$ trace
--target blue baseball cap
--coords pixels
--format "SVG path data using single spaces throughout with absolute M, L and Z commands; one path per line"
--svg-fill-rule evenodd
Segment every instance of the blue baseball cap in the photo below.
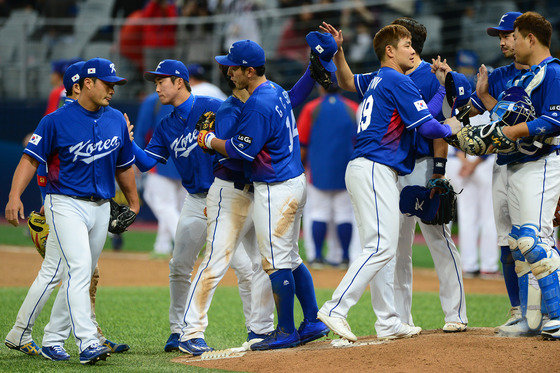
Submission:
M 487 28 L 487 34 L 490 36 L 498 36 L 500 32 L 514 32 L 514 21 L 523 13 L 517 12 L 506 12 L 501 18 L 498 26 L 492 27 Z
M 123 78 L 116 75 L 116 71 L 114 63 L 107 59 L 96 57 L 98 58 L 93 58 L 85 62 L 83 66 L 80 74 L 80 78 L 94 77 L 108 83 L 113 83 L 117 85 L 122 85 L 126 84 L 127 80 Z
M 169 59 L 167 59 L 160 62 L 157 67 L 155 71 L 148 71 L 144 73 L 144 78 L 149 81 L 155 81 L 156 78 L 160 77 L 164 77 L 175 76 L 181 78 L 186 82 L 189 82 L 189 73 L 185 65 L 181 61 Z
M 432 221 L 436 216 L 440 201 L 440 196 L 437 192 L 430 200 L 431 189 L 422 186 L 414 185 L 412 186 L 407 186 L 403 188 L 400 194 L 399 208 L 402 213 L 408 216 L 416 216 L 425 221 Z
M 337 45 L 335 40 L 333 36 L 329 33 L 323 33 L 316 31 L 312 31 L 306 35 L 306 40 L 312 51 L 314 53 L 319 56 L 320 61 L 323 66 L 330 72 L 335 72 L 337 69 L 332 59 L 337 50 Z
M 80 61 L 70 65 L 66 70 L 63 77 L 63 84 L 66 91 L 71 91 L 74 84 L 78 83 L 80 78 L 80 74 L 85 63 L 85 61 Z
M 471 84 L 465 75 L 457 72 L 449 72 L 446 77 L 445 84 L 446 96 L 443 102 L 442 111 L 444 116 L 448 118 L 454 115 L 456 109 L 468 104 L 472 92 L 472 88 Z
M 234 42 L 230 47 L 227 55 L 216 56 L 215 59 L 219 64 L 229 66 L 257 67 L 265 65 L 265 53 L 262 47 L 254 41 L 248 40 Z
M 198 64 L 190 64 L 186 66 L 189 74 L 189 76 L 198 77 L 204 77 L 205 71 L 204 67 L 202 65 Z

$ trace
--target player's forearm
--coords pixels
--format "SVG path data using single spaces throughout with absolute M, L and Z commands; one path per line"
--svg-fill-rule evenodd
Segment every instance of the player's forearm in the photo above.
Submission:
M 354 75 L 351 70 L 345 58 L 344 52 L 342 47 L 339 47 L 336 54 L 334 55 L 333 60 L 337 68 L 336 75 L 339 87 L 347 91 L 356 92 L 354 81 Z
M 20 198 L 20 197 L 35 174 L 39 165 L 38 161 L 27 154 L 23 154 L 18 165 L 15 170 L 9 195 L 9 199 L 16 198 Z
M 442 110 L 442 106 L 445 95 L 445 88 L 441 85 L 436 93 L 428 103 L 427 105 L 430 113 L 434 118 L 439 116 Z
M 433 144 L 434 158 L 447 158 L 448 152 L 448 143 L 444 140 L 442 138 L 438 138 L 433 140 Z
M 431 118 L 431 119 L 423 123 L 419 126 L 417 128 L 420 134 L 424 137 L 430 139 L 435 139 L 440 138 L 447 137 L 452 135 L 452 131 L 449 125 L 439 123 L 436 119 Z
M 214 137 L 211 141 L 211 148 L 221 154 L 227 157 L 229 157 L 228 153 L 226 149 L 226 140 L 215 138 Z
M 489 94 L 480 94 L 479 97 L 483 104 L 486 109 L 486 110 L 491 111 L 497 103 L 497 100 Z
M 133 168 L 131 166 L 124 168 L 119 168 L 116 170 L 115 177 L 117 182 L 127 201 L 129 205 L 130 209 L 137 213 L 139 212 L 140 206 L 139 199 L 136 186 Z
M 294 108 L 302 104 L 309 95 L 313 89 L 315 85 L 315 81 L 311 78 L 310 71 L 309 67 L 308 67 L 302 77 L 296 83 L 288 93 L 293 108 Z
M 135 164 L 141 172 L 145 172 L 151 169 L 157 164 L 157 160 L 147 155 L 145 151 L 138 146 L 135 142 L 132 142 L 133 151 L 135 156 Z
M 528 126 L 526 122 L 522 122 L 517 124 L 513 126 L 504 126 L 503 129 L 503 134 L 509 138 L 510 140 L 514 141 L 520 138 L 530 136 L 530 134 Z

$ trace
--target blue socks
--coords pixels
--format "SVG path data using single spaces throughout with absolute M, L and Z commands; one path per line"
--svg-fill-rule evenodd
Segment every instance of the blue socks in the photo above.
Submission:
M 351 223 L 342 223 L 337 226 L 337 230 L 338 236 L 341 246 L 343 253 L 343 260 L 348 261 L 349 259 L 349 246 L 351 241 L 353 228 Z
M 312 234 L 315 247 L 316 259 L 322 259 L 322 250 L 327 231 L 327 222 L 312 221 Z
M 317 319 L 318 307 L 315 294 L 312 276 L 303 262 L 299 267 L 292 271 L 295 282 L 295 293 L 301 305 L 305 319 L 309 321 L 314 321 Z
M 500 260 L 501 260 L 505 284 L 510 301 L 512 307 L 519 306 L 520 304 L 519 292 L 518 277 L 515 271 L 515 264 L 509 246 L 501 246 L 501 256 Z
M 290 269 L 281 269 L 269 275 L 270 278 L 275 301 L 278 319 L 278 325 L 277 329 L 285 333 L 290 334 L 295 331 L 294 316 L 293 312 L 294 308 L 294 300 L 295 286 L 294 277 Z

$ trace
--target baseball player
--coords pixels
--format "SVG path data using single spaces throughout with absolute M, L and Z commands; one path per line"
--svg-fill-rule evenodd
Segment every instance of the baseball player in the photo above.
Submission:
M 190 64 L 186 66 L 189 73 L 190 84 L 192 89 L 193 94 L 198 95 L 203 95 L 217 98 L 221 100 L 225 100 L 228 98 L 221 89 L 215 85 L 206 81 L 205 76 L 206 71 L 202 65 L 198 64 Z
M 107 357 L 111 349 L 99 345 L 96 326 L 91 317 L 91 305 L 88 292 L 92 275 L 106 238 L 109 219 L 109 199 L 114 196 L 114 178 L 118 182 L 134 212 L 138 212 L 139 204 L 132 167 L 134 157 L 126 127 L 126 122 L 122 114 L 108 106 L 114 92 L 114 85 L 127 83 L 125 79 L 118 77 L 113 64 L 108 59 L 96 58 L 86 62 L 82 68 L 79 81 L 81 93 L 78 100 L 43 118 L 29 142 L 14 175 L 10 197 L 6 210 L 6 219 L 14 225 L 18 225 L 18 217 L 23 218 L 23 206 L 20 197 L 36 170 L 39 162 L 47 164 L 48 172 L 47 194 L 45 202 L 45 210 L 47 221 L 52 230 L 48 243 L 56 247 L 68 275 L 59 292 L 54 306 L 62 312 L 51 315 L 51 323 L 56 324 L 57 318 L 66 319 L 62 307 L 69 313 L 73 333 L 80 352 L 80 363 L 91 364 Z
M 519 295 L 518 277 L 515 270 L 514 263 L 508 242 L 508 235 L 511 229 L 511 219 L 507 201 L 506 180 L 507 168 L 495 163 L 493 167 L 492 186 L 492 197 L 494 217 L 501 254 L 500 259 L 505 283 L 511 306 L 509 319 L 502 326 L 515 325 L 521 318 L 521 313 Z M 481 78 L 477 84 L 477 92 L 472 93 L 471 100 L 472 107 L 469 115 L 474 116 L 491 110 L 495 104 L 495 100 L 506 88 L 507 83 L 520 71 L 528 69 L 530 67 L 515 60 L 511 64 L 498 68 L 488 75 L 486 89 Z M 507 58 L 514 58 L 514 43 L 513 28 L 514 21 L 522 14 L 518 12 L 508 12 L 502 16 L 498 26 L 488 28 L 487 33 L 491 36 L 498 37 L 502 54 Z M 479 91 L 486 93 L 479 97 Z M 493 100 L 488 100 L 487 95 L 491 96 Z
M 31 336 L 34 323 L 53 290 L 64 276 L 64 268 L 53 241 L 47 246 L 51 248 L 45 251 L 42 266 L 23 303 L 18 313 L 16 322 L 4 341 L 8 347 L 27 353 L 36 354 L 40 352 L 45 358 L 56 361 L 69 359 L 70 355 L 65 352 L 63 345 L 70 333 L 69 315 L 66 309 L 58 310 L 54 307 L 51 313 L 57 317 L 57 313 L 64 312 L 67 317 L 67 322 L 63 330 L 55 330 L 51 324 L 47 325 L 43 339 L 43 346 L 40 350 L 33 341 Z M 63 81 L 66 92 L 65 99 L 65 104 L 73 103 L 78 97 L 80 92 L 79 83 L 80 73 L 85 62 L 81 61 L 69 66 L 64 73 Z M 92 307 L 92 319 L 96 326 L 101 344 L 106 346 L 113 352 L 123 352 L 129 349 L 128 345 L 114 343 L 104 337 L 96 321 L 94 308 L 97 283 L 99 276 L 98 268 L 96 267 L 93 274 L 90 289 L 90 299 Z M 37 172 L 39 185 L 43 202 L 46 196 L 47 172 L 45 164 L 39 164 Z M 52 337 L 58 334 L 67 336 L 58 340 Z M 61 308 L 66 307 L 62 303 Z
M 182 341 L 203 337 L 207 324 L 207 314 L 215 289 L 229 266 L 232 255 L 240 243 L 251 259 L 253 267 L 258 269 L 253 276 L 253 284 L 262 283 L 264 287 L 253 286 L 251 294 L 253 300 L 251 310 L 254 315 L 248 328 L 248 337 L 243 347 L 248 350 L 252 344 L 262 341 L 274 328 L 274 303 L 269 278 L 262 269 L 261 256 L 257 248 L 253 222 L 251 218 L 253 207 L 253 186 L 243 173 L 243 161 L 236 159 L 230 159 L 218 154 L 214 163 L 214 182 L 209 190 L 207 200 L 208 222 L 207 253 L 195 277 L 196 285 L 191 287 L 189 294 L 182 337 Z M 216 125 L 215 132 L 218 137 L 227 138 L 235 135 L 237 121 L 245 101 L 250 97 L 246 89 L 238 89 L 227 74 L 228 66 L 219 65 L 233 93 L 222 105 L 216 115 Z M 315 84 L 308 68 L 303 76 L 288 94 L 292 103 L 299 106 L 312 90 Z M 302 344 L 323 336 L 305 326 L 309 324 L 304 321 L 300 327 Z M 196 300 L 205 299 L 204 303 Z
M 448 227 L 444 225 L 428 225 L 413 217 L 400 215 L 399 241 L 395 260 L 382 268 L 371 284 L 372 304 L 377 317 L 375 328 L 378 338 L 398 338 L 409 335 L 409 329 L 401 328 L 401 324 L 414 325 L 411 313 L 412 293 L 412 247 L 416 222 L 420 226 L 433 258 L 440 282 L 440 298 L 445 317 L 444 330 L 449 332 L 465 330 L 467 322 L 464 291 L 460 269 L 460 255 L 454 244 Z M 425 27 L 412 18 L 403 17 L 392 22 L 406 28 L 412 34 L 412 47 L 417 52 L 414 56 L 414 67 L 405 72 L 418 87 L 423 97 L 429 101 L 428 106 L 431 113 L 439 119 L 443 119 L 441 112 L 442 101 L 445 90 L 442 85 L 444 76 L 440 74 L 441 83 L 432 71 L 430 64 L 422 60 L 420 56 L 426 36 Z M 441 140 L 432 140 L 417 133 L 416 140 L 416 158 L 414 170 L 409 175 L 399 176 L 399 189 L 409 185 L 426 185 L 430 178 L 442 178 L 445 173 L 445 165 L 447 153 L 447 144 Z M 335 61 L 342 66 L 338 70 L 344 88 L 358 93 L 361 98 L 376 74 L 353 75 L 341 53 Z M 326 25 L 329 32 L 337 34 L 336 28 Z M 394 312 L 390 304 L 395 304 Z
M 164 164 L 171 156 L 182 178 L 182 184 L 188 192 L 183 205 L 177 228 L 172 258 L 170 262 L 170 285 L 171 301 L 169 314 L 171 333 L 163 350 L 170 351 L 179 349 L 196 354 L 212 350 L 201 337 L 183 344 L 179 341 L 190 285 L 190 277 L 197 257 L 203 247 L 206 236 L 207 223 L 205 214 L 207 193 L 212 181 L 212 166 L 213 158 L 198 148 L 196 143 L 197 131 L 195 125 L 200 115 L 209 111 L 216 112 L 222 103 L 220 100 L 205 96 L 194 96 L 190 92 L 188 71 L 182 62 L 174 60 L 162 60 L 155 71 L 145 72 L 145 79 L 155 82 L 158 95 L 162 104 L 175 106 L 173 112 L 161 121 L 144 151 L 133 143 L 137 167 L 145 173 L 159 162 Z M 242 249 L 236 252 L 237 258 L 232 265 L 239 279 L 240 295 L 244 304 L 244 311 L 248 324 L 250 319 L 251 301 L 252 270 L 250 260 Z
M 414 67 L 415 50 L 412 46 L 410 32 L 402 25 L 390 25 L 381 29 L 374 37 L 374 49 L 381 62 L 381 68 L 365 90 L 356 146 L 346 172 L 346 183 L 353 205 L 363 248 L 361 255 L 353 262 L 330 300 L 326 302 L 320 310 L 318 316 L 334 333 L 353 341 L 357 340 L 346 320 L 347 312 L 359 299 L 368 285 L 377 273 L 395 257 L 399 234 L 399 221 L 397 175 L 408 175 L 414 167 L 414 129 L 427 138 L 445 137 L 460 130 L 460 125 L 455 118 L 450 118 L 442 125 L 432 117 L 415 84 L 403 73 Z M 396 333 L 401 337 L 417 335 L 422 329 L 397 321 Z M 323 24 L 323 28 L 334 36 L 339 46 L 336 59 L 343 60 L 342 35 L 328 24 Z M 393 303 L 389 302 L 386 306 L 388 314 L 396 315 Z M 336 75 L 341 86 L 345 74 L 341 72 Z M 348 68 L 339 63 L 339 70 Z
M 297 243 L 302 213 L 305 202 L 305 177 L 301 161 L 297 128 L 288 93 L 265 77 L 265 56 L 263 48 L 251 40 L 243 40 L 232 44 L 227 55 L 215 57 L 219 64 L 229 66 L 228 72 L 237 89 L 246 89 L 250 95 L 241 111 L 236 132 L 229 140 L 218 139 L 211 131 L 201 131 L 198 140 L 200 147 L 214 150 L 227 157 L 246 161 L 244 165 L 254 189 L 253 220 L 263 267 L 269 276 L 276 304 L 278 327 L 261 341 L 251 345 L 252 350 L 278 349 L 296 346 L 301 343 L 300 335 L 295 327 L 293 314 L 294 294 L 298 297 L 304 313 L 304 321 L 299 331 L 304 335 L 325 335 L 329 330 L 317 318 L 317 307 L 312 277 L 299 256 Z
M 153 252 L 157 255 L 168 255 L 172 253 L 174 239 L 183 201 L 187 193 L 181 183 L 181 178 L 173 162 L 159 164 L 145 174 L 143 182 L 143 197 L 158 220 L 158 227 Z M 173 105 L 162 105 L 156 92 L 154 92 L 145 99 L 140 106 L 135 127 L 135 142 L 143 149 L 149 141 L 157 125 L 163 118 L 171 113 L 173 109 Z
M 353 134 L 356 128 L 355 113 L 358 107 L 356 103 L 342 97 L 338 92 L 338 85 L 328 90 L 319 86 L 320 97 L 305 105 L 298 119 L 298 131 L 300 139 L 302 163 L 307 164 L 309 172 L 307 213 L 311 215 L 312 224 L 310 224 L 315 250 L 313 264 L 324 264 L 322 249 L 327 233 L 328 223 L 334 218 L 336 232 L 342 249 L 342 263 L 347 265 L 349 261 L 349 249 L 352 236 L 353 224 L 353 215 L 350 201 L 344 182 L 344 172 L 353 149 Z
M 550 320 L 543 323 L 541 334 L 547 338 L 560 339 L 560 285 L 557 271 L 560 265 L 557 251 L 553 249 L 554 244 L 552 222 L 556 204 L 560 193 L 560 159 L 558 155 L 560 147 L 555 137 L 560 131 L 560 122 L 557 118 L 560 111 L 560 61 L 551 57 L 549 48 L 553 26 L 545 18 L 535 12 L 525 12 L 514 21 L 514 57 L 518 63 L 530 66 L 529 70 L 520 72 L 508 83 L 508 87 L 521 87 L 530 98 L 536 112 L 536 119 L 503 128 L 503 135 L 512 141 L 517 141 L 517 151 L 510 154 L 499 154 L 497 164 L 506 165 L 505 178 L 507 205 L 512 225 L 508 240 L 519 279 L 519 294 L 523 319 L 516 324 L 500 327 L 500 331 L 506 335 L 510 332 L 538 332 L 541 323 L 540 296 L 534 298 L 534 289 L 540 288 L 544 305 Z M 488 92 L 486 69 L 481 67 L 479 75 L 480 82 L 476 92 L 487 109 L 497 102 Z M 494 113 L 499 115 L 500 106 L 495 106 Z

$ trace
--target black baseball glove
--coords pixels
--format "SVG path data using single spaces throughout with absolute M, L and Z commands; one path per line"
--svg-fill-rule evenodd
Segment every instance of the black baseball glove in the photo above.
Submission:
M 510 139 L 503 133 L 504 123 L 499 121 L 484 125 L 463 127 L 456 135 L 458 144 L 458 148 L 468 154 L 478 156 L 493 153 L 509 153 L 517 150 L 517 146 L 516 142 Z M 489 149 L 491 144 L 493 149 Z
M 110 201 L 110 209 L 111 207 L 110 215 L 108 231 L 114 234 L 121 234 L 135 221 L 137 214 L 133 211 L 126 205 L 120 205 L 112 199 Z
M 448 179 L 430 179 L 427 184 L 427 188 L 429 188 L 440 194 L 440 202 L 436 216 L 432 221 L 428 221 L 422 220 L 423 223 L 431 225 L 441 225 L 446 224 L 453 220 L 456 215 L 457 203 L 456 193 L 453 188 Z
M 468 127 L 470 127 L 470 121 L 468 113 L 469 113 L 471 107 L 470 105 L 466 105 L 458 109 L 459 113 L 455 117 L 463 124 L 463 128 Z M 460 144 L 458 139 L 457 134 L 453 135 L 445 138 L 444 139 L 447 143 L 457 148 L 460 148 Z
M 310 54 L 310 75 L 315 81 L 328 90 L 334 83 L 332 79 L 331 74 L 322 64 L 318 55 L 311 51 Z

